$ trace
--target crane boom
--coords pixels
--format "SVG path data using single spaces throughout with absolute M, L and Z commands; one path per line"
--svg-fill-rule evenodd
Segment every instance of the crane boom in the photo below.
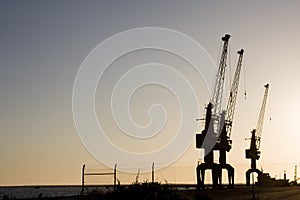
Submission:
M 240 75 L 242 64 L 244 50 L 242 49 L 236 53 L 240 54 L 239 55 L 237 66 L 232 84 L 229 98 L 226 110 L 226 117 L 225 122 L 227 135 L 230 139 L 234 114 L 237 97 L 238 88 L 239 84 Z
M 228 47 L 228 43 L 231 36 L 228 34 L 226 34 L 223 38 L 222 36 L 222 41 L 224 41 L 221 58 L 220 60 L 217 77 L 216 84 L 214 90 L 214 91 L 211 102 L 213 106 L 212 113 L 212 117 L 215 134 L 216 132 L 219 136 L 220 117 L 222 109 L 222 98 L 223 90 L 225 75 L 225 70 L 227 58 Z
M 269 84 L 267 84 L 263 87 L 265 87 L 265 91 L 262 103 L 260 112 L 256 128 L 256 144 L 258 150 L 260 147 L 260 142 L 262 134 L 263 124 L 265 112 L 267 99 L 268 96 Z

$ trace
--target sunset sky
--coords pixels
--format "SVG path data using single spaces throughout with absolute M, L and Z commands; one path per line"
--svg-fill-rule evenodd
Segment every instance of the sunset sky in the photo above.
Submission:
M 82 143 L 78 135 L 73 118 L 72 105 L 72 93 L 76 75 L 82 63 L 92 50 L 101 42 L 115 34 L 131 29 L 145 27 L 158 27 L 172 29 L 188 35 L 200 44 L 215 62 L 219 62 L 221 38 L 225 33 L 231 34 L 229 58 L 231 66 L 231 75 L 235 69 L 237 57 L 236 51 L 241 48 L 245 49 L 244 59 L 232 133 L 233 147 L 227 158 L 236 170 L 236 182 L 245 183 L 245 172 L 250 165 L 250 161 L 245 159 L 245 149 L 249 147 L 250 131 L 256 126 L 264 90 L 264 84 L 269 83 L 270 87 L 261 145 L 261 157 L 257 166 L 273 176 L 282 177 L 285 169 L 289 179 L 293 179 L 294 165 L 300 165 L 300 132 L 299 128 L 300 98 L 299 90 L 300 84 L 300 44 L 299 1 L 279 1 L 275 0 L 257 1 L 126 1 L 117 0 L 108 1 L 0 1 L 0 88 L 1 96 L 0 107 L 1 111 L 0 118 L 0 185 L 81 184 L 81 165 L 105 167 L 90 154 Z M 193 143 L 177 162 L 160 172 L 158 181 L 178 182 L 182 181 L 195 183 L 195 167 L 199 157 L 199 152 Z M 135 110 L 137 123 L 147 123 L 148 118 L 140 118 L 141 113 L 146 113 L 153 102 L 148 95 L 156 89 L 150 86 L 134 96 L 139 105 L 130 105 L 134 108 L 146 108 Z M 142 62 L 152 61 L 146 55 L 152 55 L 159 61 L 157 53 L 148 51 L 133 55 L 128 55 L 127 59 L 116 61 L 114 70 L 107 72 L 107 80 L 119 73 L 117 66 L 134 64 L 137 58 Z M 113 88 L 108 84 L 100 82 L 96 96 L 97 104 L 97 114 L 99 119 L 107 120 L 101 91 L 109 91 Z M 172 132 L 178 123 L 177 118 L 172 115 L 178 111 L 173 107 L 177 103 L 169 96 L 159 96 L 174 113 L 168 116 L 175 123 L 166 127 L 167 134 L 166 141 L 172 137 Z M 154 141 L 150 146 L 145 145 L 143 151 L 153 151 L 163 145 L 164 139 L 161 144 Z M 199 117 L 203 117 L 205 104 L 209 101 L 208 95 L 199 105 Z M 135 175 L 122 175 L 121 182 L 134 182 Z M 134 150 L 138 145 L 129 142 L 123 145 Z M 176 58 L 166 56 L 163 58 L 177 64 Z M 122 142 L 112 135 L 107 135 L 113 142 Z M 224 91 L 229 91 L 228 82 Z M 247 98 L 244 97 L 244 90 L 247 90 Z M 194 132 L 202 130 L 202 123 L 199 128 Z M 189 121 L 194 126 L 196 121 Z

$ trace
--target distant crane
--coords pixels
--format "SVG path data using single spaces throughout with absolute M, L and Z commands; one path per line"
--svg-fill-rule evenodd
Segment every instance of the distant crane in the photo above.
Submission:
M 297 178 L 297 165 L 295 165 L 294 174 L 294 181 L 292 183 L 293 185 L 297 185 L 297 181 L 300 180 L 300 177 Z
M 258 175 L 258 184 L 260 184 L 262 172 L 258 169 L 256 167 L 256 162 L 260 157 L 260 150 L 259 152 L 260 146 L 262 133 L 264 117 L 265 113 L 267 98 L 268 96 L 269 84 L 264 85 L 265 89 L 265 90 L 263 99 L 260 112 L 259 117 L 256 128 L 251 131 L 251 137 L 250 148 L 246 150 L 246 159 L 251 159 L 251 167 L 246 173 L 246 184 L 250 186 L 250 174 L 256 172 Z
M 204 129 L 200 134 L 196 134 L 196 148 L 203 148 L 206 155 L 204 157 L 204 163 L 198 164 L 196 168 L 197 184 L 197 189 L 204 188 L 205 170 L 210 169 L 212 170 L 212 175 L 213 187 L 216 188 L 218 184 L 218 174 L 219 176 L 218 168 L 219 170 L 218 164 L 214 163 L 213 148 L 218 138 L 219 134 L 220 121 L 220 117 L 222 109 L 222 98 L 223 90 L 225 75 L 225 70 L 227 58 L 228 50 L 228 43 L 231 36 L 227 33 L 223 38 L 222 36 L 223 45 L 221 57 L 218 70 L 216 82 L 213 95 L 211 100 L 209 104 L 207 105 L 206 110 L 205 125 Z
M 222 130 L 219 138 L 214 149 L 215 150 L 219 150 L 219 185 L 222 185 L 222 169 L 227 169 L 228 175 L 228 183 L 231 188 L 234 184 L 234 169 L 230 164 L 226 163 L 226 152 L 230 152 L 232 145 L 232 140 L 230 140 L 232 127 L 235 108 L 237 97 L 239 83 L 243 57 L 244 51 L 242 48 L 241 50 L 237 52 L 239 55 L 238 61 L 232 84 L 228 101 L 226 110 L 222 112 L 221 119 L 221 124 L 220 130 Z

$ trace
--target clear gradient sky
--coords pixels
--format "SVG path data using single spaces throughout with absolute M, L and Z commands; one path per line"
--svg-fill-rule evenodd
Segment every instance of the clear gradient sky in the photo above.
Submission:
M 0 107 L 1 111 L 0 118 L 0 185 L 73 184 L 80 184 L 80 171 L 83 163 L 94 165 L 99 163 L 83 147 L 76 132 L 72 114 L 72 90 L 76 74 L 82 62 L 91 50 L 99 43 L 114 34 L 137 27 L 162 27 L 176 30 L 186 34 L 193 38 L 205 48 L 214 60 L 218 62 L 220 39 L 226 32 L 233 36 L 230 42 L 231 64 L 235 66 L 236 58 L 235 50 L 245 48 L 244 65 L 245 74 L 241 81 L 232 134 L 233 148 L 227 158 L 237 170 L 236 182 L 243 182 L 245 171 L 251 161 L 244 159 L 244 149 L 249 147 L 249 141 L 245 141 L 256 124 L 261 103 L 264 83 L 271 83 L 261 146 L 262 154 L 258 165 L 273 176 L 283 174 L 283 170 L 287 171 L 288 178 L 293 179 L 294 164 L 300 165 L 300 132 L 299 128 L 300 96 L 298 91 L 300 86 L 300 44 L 299 1 L 173 1 L 102 1 L 0 1 L 0 88 L 1 96 Z M 189 167 L 184 169 L 188 178 L 182 176 L 180 170 L 166 173 L 159 180 L 195 182 L 194 167 L 197 161 L 198 150 L 192 145 L 178 162 L 178 166 L 183 163 Z M 247 89 L 247 99 L 244 101 L 243 88 Z M 134 181 L 134 178 L 124 179 L 120 181 Z

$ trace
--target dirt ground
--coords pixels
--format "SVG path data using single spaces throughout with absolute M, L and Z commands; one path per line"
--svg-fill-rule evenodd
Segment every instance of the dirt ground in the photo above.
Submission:
M 197 196 L 208 197 L 214 200 L 249 200 L 253 199 L 253 190 L 251 186 L 236 186 L 235 188 L 231 189 L 226 188 L 222 189 L 209 189 L 198 191 L 194 189 L 180 190 L 179 192 L 186 198 L 191 200 L 200 199 L 207 199 L 205 198 L 196 198 Z M 254 196 L 256 200 L 300 200 L 300 186 L 272 187 L 257 187 L 257 185 L 254 189 Z M 69 200 L 88 199 L 86 198 L 82 198 L 78 197 L 67 197 L 45 198 L 42 199 L 49 200 Z
M 255 187 L 254 190 L 254 195 L 255 199 L 264 200 L 277 200 L 281 199 L 292 200 L 300 200 L 300 187 L 294 186 L 289 186 L 287 187 L 274 187 L 270 188 L 264 187 Z M 253 199 L 253 192 L 252 187 L 240 186 L 238 186 L 233 189 L 208 190 L 204 190 L 199 192 L 196 192 L 196 195 L 198 194 L 205 195 L 215 200 L 248 200 Z M 190 193 L 190 194 L 196 191 L 183 191 L 185 192 Z

